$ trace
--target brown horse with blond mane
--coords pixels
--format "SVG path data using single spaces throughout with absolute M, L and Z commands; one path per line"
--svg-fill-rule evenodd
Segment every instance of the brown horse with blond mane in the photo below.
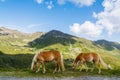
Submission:
M 103 58 L 99 57 L 101 56 L 96 53 L 90 52 L 92 53 L 80 53 L 75 59 L 73 63 L 73 68 L 75 69 L 77 66 L 79 61 L 81 65 L 79 66 L 82 66 L 84 64 L 86 68 L 86 73 L 88 71 L 87 64 L 85 63 L 90 62 L 94 63 L 93 64 L 93 68 L 91 69 L 91 73 L 92 72 L 95 66 L 100 70 L 98 72 L 100 75 L 101 71 L 100 66 L 102 65 L 104 67 L 108 69 L 108 68 L 111 69 L 111 66 L 106 64 L 102 59 Z M 82 71 L 82 68 L 80 68 L 80 71 Z
M 40 65 L 42 65 L 42 69 L 44 74 L 46 71 L 44 63 L 45 62 L 53 61 L 54 59 L 55 65 L 55 69 L 53 73 L 57 72 L 55 71 L 59 72 L 60 71 L 60 67 L 61 67 L 63 72 L 65 70 L 64 66 L 63 57 L 62 55 L 59 51 L 53 50 L 49 51 L 40 51 L 39 53 L 35 54 L 34 58 L 33 58 L 31 66 L 31 70 L 33 70 L 37 72 L 39 72 L 40 68 Z M 37 67 L 37 63 L 38 65 L 38 70 Z

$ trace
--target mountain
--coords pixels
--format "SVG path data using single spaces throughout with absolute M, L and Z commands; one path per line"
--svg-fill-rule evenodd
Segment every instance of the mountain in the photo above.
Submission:
M 3 27 L 0 27 L 0 36 L 6 36 L 10 38 L 10 37 L 13 38 L 26 39 L 27 37 L 27 39 L 31 38 L 34 39 L 41 36 L 41 35 L 45 33 L 41 32 L 37 32 L 33 33 L 27 33 L 21 32 L 17 30 L 14 30 Z
M 104 49 L 109 50 L 114 50 L 115 48 L 119 50 L 120 50 L 120 44 L 116 42 L 109 41 L 105 40 L 98 40 L 93 42 L 96 43 L 98 45 L 102 46 Z
M 72 44 L 72 47 L 78 47 L 84 51 L 90 51 L 98 49 L 98 50 L 101 49 L 108 51 L 113 51 L 115 50 L 120 51 L 120 44 L 116 42 L 106 41 L 108 40 L 102 40 L 92 41 L 82 38 L 67 34 L 57 30 L 52 30 L 48 32 L 45 33 L 41 32 L 31 33 L 27 34 L 29 33 L 25 33 L 15 30 L 9 29 L 4 27 L 0 27 L 0 42 L 4 44 L 0 44 L 1 50 L 4 48 L 2 47 L 11 46 L 13 47 L 13 49 L 17 47 L 17 48 L 21 47 L 34 48 L 40 49 L 55 45 L 59 45 L 57 44 L 64 46 L 62 47 L 67 46 L 68 49 Z M 9 52 L 9 48 L 7 51 Z
M 40 46 L 37 48 L 41 48 L 51 45 L 58 43 L 63 44 L 61 45 L 66 45 L 70 43 L 72 43 L 72 44 L 76 42 L 77 41 L 72 38 L 74 37 L 76 37 L 62 32 L 61 31 L 53 30 L 51 31 L 50 31 L 46 33 L 40 37 L 29 43 L 29 45 L 33 47 L 38 46 Z
M 96 48 L 94 47 L 98 48 L 102 48 L 106 50 L 111 51 L 115 49 L 116 49 L 120 50 L 120 44 L 119 43 L 110 41 L 104 40 L 91 41 L 86 39 L 77 37 L 72 35 L 67 34 L 57 30 L 52 30 L 48 32 L 41 36 L 30 42 L 29 43 L 30 46 L 35 47 L 37 46 L 37 48 L 41 48 L 51 45 L 59 43 L 63 45 L 66 45 L 78 43 L 84 46 L 87 45 L 87 47 L 92 48 L 90 47 L 94 48 L 92 47 Z
M 0 27 L 0 34 L 3 35 L 8 35 L 19 34 L 23 34 L 21 35 L 25 34 L 25 33 L 15 30 L 9 29 L 4 27 Z
M 11 54 L 22 53 L 27 53 L 31 52 L 31 48 L 27 47 L 28 46 L 28 42 L 32 41 L 37 38 L 44 34 L 43 32 L 29 33 L 25 33 L 15 30 L 9 29 L 4 27 L 0 27 L 0 51 L 4 52 L 5 53 Z
M 52 30 L 48 32 L 44 33 L 43 32 L 29 33 L 25 33 L 15 30 L 8 29 L 3 27 L 0 27 L 0 52 L 2 52 L 8 54 L 25 54 L 29 53 L 33 54 L 34 53 L 39 52 L 40 48 L 41 49 L 45 50 L 56 49 L 63 53 L 64 59 L 76 58 L 75 57 L 81 52 L 95 52 L 101 55 L 104 61 L 108 63 L 113 65 L 114 66 L 120 66 L 119 61 L 120 63 L 120 44 L 116 42 L 113 42 L 105 40 L 101 40 L 93 41 L 71 35 L 67 34 L 57 30 Z

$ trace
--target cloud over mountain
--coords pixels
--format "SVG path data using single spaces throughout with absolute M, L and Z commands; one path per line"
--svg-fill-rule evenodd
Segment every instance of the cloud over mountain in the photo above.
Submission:
M 103 8 L 104 7 L 103 11 L 102 11 L 98 13 L 93 12 L 93 17 L 97 20 L 95 21 L 97 22 L 93 23 L 90 21 L 85 21 L 85 22 L 81 24 L 77 23 L 77 24 L 76 26 L 74 22 L 73 24 L 74 25 L 70 27 L 70 30 L 74 33 L 79 34 L 81 33 L 86 34 L 92 37 L 97 36 L 95 35 L 100 36 L 103 31 L 103 30 L 107 32 L 109 36 L 110 36 L 117 33 L 117 34 L 120 33 L 120 14 L 119 16 L 120 12 L 120 0 L 104 0 L 102 4 Z
M 82 24 L 76 23 L 74 23 L 71 27 L 70 25 L 70 29 L 73 33 L 77 34 L 81 35 L 79 34 L 84 34 L 92 37 L 96 37 L 100 36 L 102 32 L 102 28 L 98 26 L 93 23 L 89 22 L 91 21 L 87 21 Z
M 104 8 L 105 9 L 101 12 L 96 14 L 96 19 L 97 19 L 96 23 L 99 24 L 99 25 L 104 27 L 105 29 L 106 30 L 107 30 L 109 35 L 111 35 L 115 33 L 120 33 L 120 0 L 104 0 L 103 4 L 102 4 Z

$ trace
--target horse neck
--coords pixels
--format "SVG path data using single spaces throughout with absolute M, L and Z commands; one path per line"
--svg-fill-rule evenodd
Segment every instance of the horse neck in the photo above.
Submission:
M 37 64 L 37 58 L 40 53 L 36 53 L 33 58 L 31 66 L 31 69 L 33 69 L 33 67 L 35 64 L 36 62 Z
M 74 63 L 78 63 L 79 59 L 77 57 L 74 62 Z
M 33 62 L 37 62 L 37 58 L 40 53 L 39 53 L 35 54 L 35 56 L 33 58 Z

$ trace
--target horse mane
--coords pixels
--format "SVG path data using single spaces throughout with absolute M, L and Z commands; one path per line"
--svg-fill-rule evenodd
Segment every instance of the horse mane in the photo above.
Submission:
M 37 62 L 37 57 L 41 52 L 40 50 L 40 52 L 35 54 L 32 61 L 31 68 L 32 69 L 33 69 L 34 63 L 35 62 Z
M 36 62 L 37 62 L 37 57 L 40 53 L 41 52 L 37 53 L 36 53 L 33 58 L 33 61 Z

